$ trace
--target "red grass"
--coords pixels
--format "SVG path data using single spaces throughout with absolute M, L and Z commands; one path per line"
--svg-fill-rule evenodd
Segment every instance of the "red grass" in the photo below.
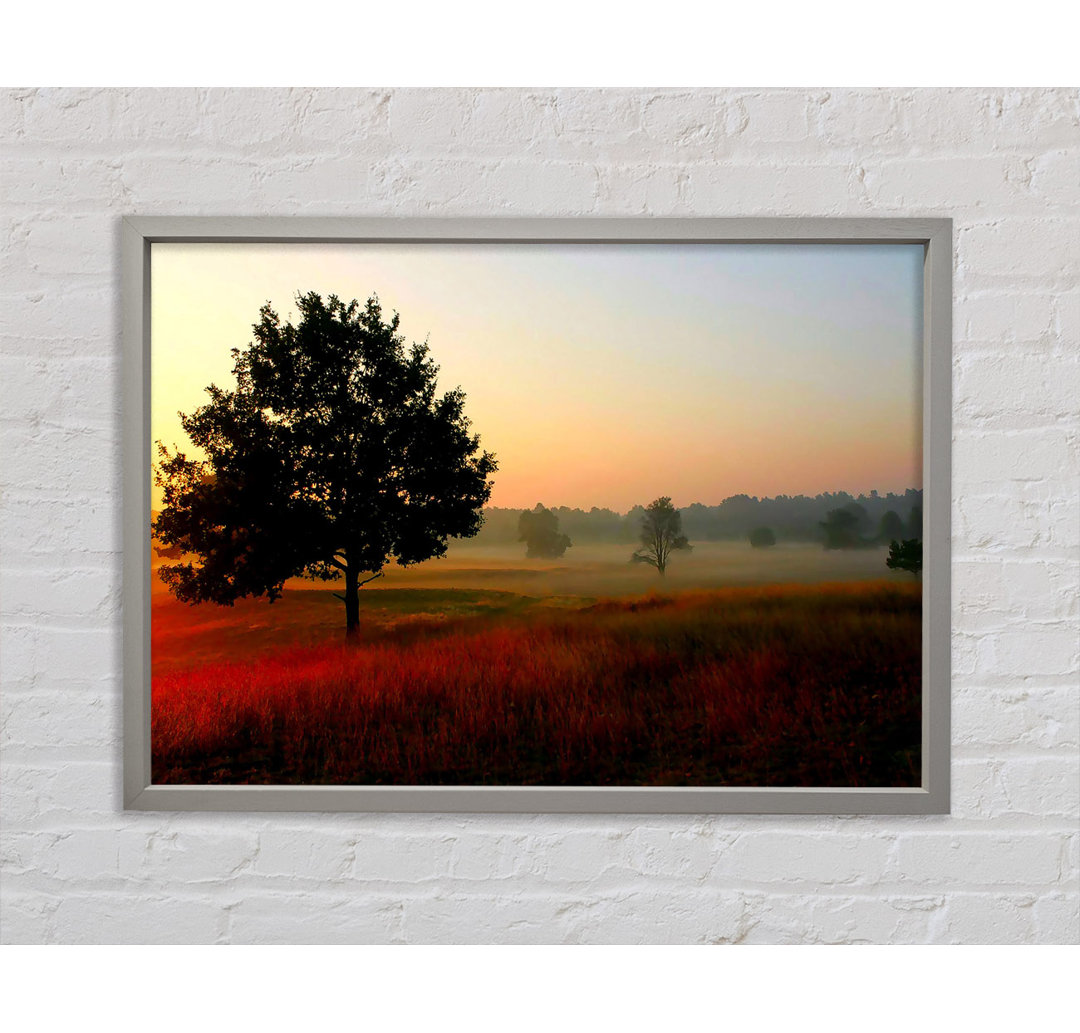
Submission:
M 153 679 L 153 766 L 154 782 L 468 784 L 903 786 L 919 784 L 921 611 L 918 585 L 866 584 L 742 589 L 605 601 L 585 610 L 436 628 L 419 640 L 296 648 L 251 663 L 215 664 Z

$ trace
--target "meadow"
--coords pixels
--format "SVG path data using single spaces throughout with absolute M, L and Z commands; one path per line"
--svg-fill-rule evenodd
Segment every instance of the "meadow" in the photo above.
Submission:
M 153 780 L 158 783 L 909 786 L 919 784 L 921 632 L 920 585 L 909 576 L 886 571 L 882 550 L 831 551 L 808 545 L 782 545 L 764 551 L 731 542 L 701 544 L 673 564 L 666 578 L 628 563 L 626 546 L 574 547 L 559 561 L 526 561 L 520 549 L 459 546 L 445 559 L 397 569 L 362 590 L 362 632 L 344 642 L 341 604 L 326 587 L 295 581 L 276 604 L 247 600 L 226 608 L 177 604 L 157 583 L 153 599 Z

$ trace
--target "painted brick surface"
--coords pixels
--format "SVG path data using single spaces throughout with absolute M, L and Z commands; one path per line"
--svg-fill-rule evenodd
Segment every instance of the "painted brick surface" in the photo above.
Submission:
M 0 98 L 2 405 L 0 803 L 3 943 L 158 942 L 1076 942 L 1080 937 L 1080 183 L 1080 95 L 1070 90 L 440 90 L 18 90 Z M 288 215 L 936 215 L 956 220 L 954 382 L 953 814 L 919 818 L 123 814 L 120 805 L 119 217 L 125 214 Z

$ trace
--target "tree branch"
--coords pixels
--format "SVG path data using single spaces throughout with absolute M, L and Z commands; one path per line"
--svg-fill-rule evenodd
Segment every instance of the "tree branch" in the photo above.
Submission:
M 380 572 L 375 574 L 371 577 L 359 582 L 357 588 L 361 587 L 374 580 L 383 576 L 383 572 Z
M 346 601 L 346 597 L 338 593 L 334 592 L 335 593 L 331 593 L 334 597 L 344 602 Z
M 346 565 L 340 561 L 335 558 L 337 557 L 331 557 L 327 562 L 332 566 L 344 572 L 347 570 Z

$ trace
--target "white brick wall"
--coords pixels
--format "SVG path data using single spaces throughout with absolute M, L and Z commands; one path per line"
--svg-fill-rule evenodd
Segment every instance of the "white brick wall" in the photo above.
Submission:
M 1080 937 L 1080 615 L 1080 97 L 1071 90 L 851 91 L 405 91 L 31 90 L 8 90 L 0 103 L 3 250 L 0 287 L 2 466 L 2 936 L 3 942 L 345 942 L 408 941 L 1076 942 Z M 119 216 L 127 214 L 543 215 L 949 215 L 956 224 L 953 670 L 954 810 L 947 818 L 227 815 L 124 814 L 120 809 Z

